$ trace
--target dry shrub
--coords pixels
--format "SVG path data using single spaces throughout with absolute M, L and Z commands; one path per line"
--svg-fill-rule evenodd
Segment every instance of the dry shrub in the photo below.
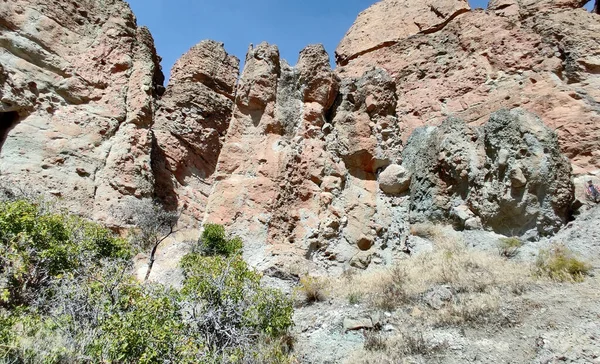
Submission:
M 372 364 L 405 362 L 407 356 L 417 356 L 430 357 L 447 349 L 448 345 L 447 342 L 436 342 L 426 337 L 421 331 L 414 330 L 410 330 L 392 337 L 387 338 L 381 334 L 371 333 L 365 335 L 365 340 L 364 349 L 354 353 L 348 361 L 350 363 Z
M 323 301 L 327 299 L 327 282 L 324 278 L 318 277 L 308 276 L 304 276 L 300 278 L 299 285 L 297 289 L 300 293 L 304 296 L 305 302 L 310 303 Z
M 384 351 L 387 347 L 387 341 L 384 335 L 378 332 L 370 331 L 366 331 L 364 334 L 365 339 L 364 344 L 364 349 L 368 351 Z
M 410 232 L 411 235 L 431 240 L 436 238 L 443 234 L 442 229 L 439 225 L 435 225 L 430 223 L 418 223 L 410 226 Z
M 546 277 L 556 281 L 563 282 L 567 281 L 576 282 L 581 282 L 591 269 L 591 265 L 577 258 L 572 251 L 563 245 L 556 245 L 547 250 L 541 250 L 535 265 L 535 275 L 539 277 Z
M 393 311 L 401 304 L 407 302 L 408 298 L 404 287 L 407 281 L 408 281 L 406 271 L 402 268 L 397 266 L 389 270 L 389 271 L 385 278 L 378 283 L 379 289 L 373 296 L 373 304 L 380 309 L 387 311 Z
M 515 237 L 511 237 L 509 238 L 503 238 L 499 239 L 497 246 L 500 256 L 507 258 L 512 258 L 518 255 L 519 251 L 523 244 L 523 243 L 519 238 Z
M 474 293 L 463 295 L 458 302 L 452 304 L 441 310 L 433 312 L 431 316 L 431 321 L 434 326 L 441 326 L 452 325 L 456 326 L 467 325 L 476 325 L 487 324 L 502 321 L 499 317 L 500 295 L 497 291 L 490 293 Z

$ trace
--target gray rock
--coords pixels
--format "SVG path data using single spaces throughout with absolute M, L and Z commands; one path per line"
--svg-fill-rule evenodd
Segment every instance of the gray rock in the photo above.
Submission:
M 450 287 L 446 286 L 434 286 L 428 290 L 425 294 L 423 299 L 426 304 L 432 308 L 437 310 L 441 309 L 444 305 L 452 300 L 454 295 Z
M 369 329 L 373 328 L 373 323 L 370 317 L 364 317 L 356 319 L 345 318 L 343 322 L 343 325 L 344 331 L 349 331 L 363 329 Z
M 427 221 L 444 221 L 453 220 L 463 227 L 469 219 L 477 216 L 480 220 L 469 220 L 469 229 L 479 228 L 479 221 L 483 227 L 508 236 L 521 235 L 534 228 L 541 236 L 553 234 L 567 221 L 574 198 L 574 186 L 571 180 L 571 166 L 566 157 L 561 154 L 556 134 L 535 115 L 521 109 L 502 110 L 492 114 L 487 124 L 479 128 L 467 126 L 463 121 L 451 117 L 438 127 L 418 128 L 409 139 L 402 155 L 403 165 L 413 177 L 410 187 L 411 203 L 410 209 L 411 223 Z M 470 208 L 456 207 L 456 201 L 461 201 Z

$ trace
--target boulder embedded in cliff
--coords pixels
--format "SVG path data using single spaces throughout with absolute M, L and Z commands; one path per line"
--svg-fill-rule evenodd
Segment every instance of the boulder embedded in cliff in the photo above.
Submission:
M 567 159 L 560 152 L 556 135 L 536 116 L 521 109 L 503 110 L 493 113 L 487 124 L 481 128 L 470 127 L 458 119 L 448 119 L 440 127 L 417 130 L 410 139 L 403 153 L 404 166 L 414 174 L 411 186 L 411 217 L 412 221 L 427 220 L 446 220 L 456 216 L 456 206 L 464 206 L 465 217 L 474 215 L 480 218 L 484 226 L 502 234 L 520 235 L 532 230 L 541 235 L 548 235 L 556 231 L 567 222 L 574 196 L 574 189 L 571 179 L 571 169 Z M 464 219 L 459 219 L 464 228 Z
M 382 191 L 386 193 L 394 195 L 399 194 L 405 192 L 409 188 L 411 179 L 411 175 L 403 166 L 395 164 L 390 164 L 379 176 L 379 186 Z

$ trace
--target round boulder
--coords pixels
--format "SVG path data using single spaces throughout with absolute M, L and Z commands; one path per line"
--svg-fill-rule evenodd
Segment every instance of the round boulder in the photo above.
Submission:
M 388 194 L 396 195 L 404 192 L 408 190 L 410 185 L 411 179 L 411 174 L 403 167 L 399 165 L 395 164 L 390 164 L 379 176 L 379 186 L 382 191 Z

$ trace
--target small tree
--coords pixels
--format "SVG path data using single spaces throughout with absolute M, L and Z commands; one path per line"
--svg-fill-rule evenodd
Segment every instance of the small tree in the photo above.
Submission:
M 145 250 L 150 249 L 150 256 L 147 270 L 144 281 L 147 281 L 151 273 L 155 260 L 155 256 L 159 245 L 171 235 L 176 232 L 175 227 L 179 218 L 179 214 L 174 211 L 166 211 L 160 204 L 149 199 L 144 199 L 131 202 L 125 206 L 126 214 L 131 217 L 138 230 L 133 240 L 136 245 Z

